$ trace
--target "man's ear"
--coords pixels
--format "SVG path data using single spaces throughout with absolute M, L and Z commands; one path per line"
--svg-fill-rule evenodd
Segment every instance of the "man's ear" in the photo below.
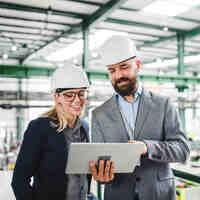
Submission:
M 136 60 L 137 70 L 138 72 L 140 70 L 141 64 L 141 60 Z

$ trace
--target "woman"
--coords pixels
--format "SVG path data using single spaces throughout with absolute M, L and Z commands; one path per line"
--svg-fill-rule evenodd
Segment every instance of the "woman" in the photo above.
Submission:
M 79 118 L 86 103 L 87 89 L 89 85 L 86 75 L 81 68 L 73 67 L 65 67 L 63 68 L 57 69 L 53 76 L 53 85 L 55 106 L 49 111 L 37 119 L 31 121 L 25 133 L 22 145 L 17 159 L 12 181 L 12 187 L 16 197 L 16 200 L 85 200 L 87 193 L 87 177 L 84 175 L 66 175 L 65 170 L 67 162 L 68 150 L 69 144 L 72 142 L 88 142 L 87 131 L 87 124 Z M 33 177 L 32 185 L 31 182 L 31 177 Z

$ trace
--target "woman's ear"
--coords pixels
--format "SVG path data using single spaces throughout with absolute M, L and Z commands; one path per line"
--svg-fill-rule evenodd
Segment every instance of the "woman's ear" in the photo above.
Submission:
M 55 92 L 54 95 L 54 99 L 56 103 L 60 103 L 59 96 L 59 94 Z

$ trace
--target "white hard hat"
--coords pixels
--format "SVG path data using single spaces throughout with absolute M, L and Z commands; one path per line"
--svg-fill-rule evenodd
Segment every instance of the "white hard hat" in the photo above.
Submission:
M 69 66 L 67 67 L 63 67 L 57 68 L 52 77 L 52 90 L 55 90 L 59 88 L 65 89 L 74 88 L 87 88 L 89 87 L 89 83 L 85 72 L 84 71 L 81 67 L 73 66 Z
M 104 65 L 111 65 L 116 64 L 129 59 L 130 58 L 136 56 L 137 53 L 136 46 L 135 46 L 133 41 L 127 37 L 125 36 L 120 35 L 117 35 L 113 36 L 107 40 L 106 40 L 101 49 L 102 49 L 100 53 Z

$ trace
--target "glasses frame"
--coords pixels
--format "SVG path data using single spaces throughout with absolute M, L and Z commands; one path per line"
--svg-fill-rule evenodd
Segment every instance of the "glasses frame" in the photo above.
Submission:
M 80 101 L 83 101 L 87 99 L 88 90 L 82 90 L 78 92 L 68 91 L 70 92 L 63 92 L 63 93 L 61 92 L 57 94 L 61 95 L 66 102 L 73 102 L 75 99 L 77 95 Z M 69 94 L 73 94 L 72 95 L 71 97 L 66 95 L 67 93 Z M 84 94 L 82 97 L 81 93 L 85 93 Z

